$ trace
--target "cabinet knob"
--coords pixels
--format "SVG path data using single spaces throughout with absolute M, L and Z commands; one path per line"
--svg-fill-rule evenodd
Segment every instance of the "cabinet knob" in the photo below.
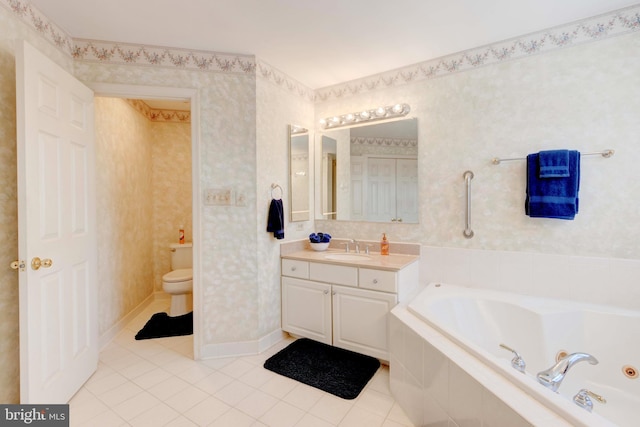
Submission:
M 334 291 L 332 291 L 332 295 L 336 295 L 336 292 Z
M 378 280 L 377 279 L 373 279 L 373 284 L 377 284 L 378 282 Z
M 297 267 L 296 269 L 296 266 L 292 266 L 291 269 L 291 271 L 296 271 Z
M 323 292 L 325 295 L 329 293 L 329 291 L 328 290 L 324 290 Z

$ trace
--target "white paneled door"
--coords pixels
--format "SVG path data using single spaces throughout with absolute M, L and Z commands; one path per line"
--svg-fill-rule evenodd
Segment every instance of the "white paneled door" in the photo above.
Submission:
M 16 85 L 18 152 L 18 203 L 19 261 L 13 265 L 19 270 L 20 354 L 20 377 L 21 403 L 66 403 L 97 368 L 98 357 L 97 322 L 97 263 L 93 92 L 26 42 L 16 42 Z

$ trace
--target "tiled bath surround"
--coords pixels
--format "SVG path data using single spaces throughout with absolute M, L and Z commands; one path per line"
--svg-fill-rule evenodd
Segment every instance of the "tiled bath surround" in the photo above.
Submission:
M 562 419 L 495 372 L 490 369 L 425 324 L 418 321 L 404 309 L 397 307 L 390 316 L 390 385 L 392 393 L 407 415 L 416 426 L 443 427 L 478 427 L 482 426 L 513 427 L 543 426 L 548 427 L 571 427 L 570 423 Z
M 464 286 L 511 292 L 533 296 L 558 298 L 590 303 L 605 304 L 627 309 L 638 310 L 640 305 L 640 289 L 638 282 L 640 275 L 640 260 L 630 259 L 560 255 L 515 251 L 498 251 L 422 246 L 422 252 L 420 278 L 422 283 L 442 282 Z

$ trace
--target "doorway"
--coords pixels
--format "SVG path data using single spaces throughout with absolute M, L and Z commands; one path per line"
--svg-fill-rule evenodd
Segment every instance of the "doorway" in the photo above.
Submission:
M 198 243 L 199 227 L 197 206 L 199 202 L 197 148 L 197 102 L 195 90 L 113 85 L 92 86 L 95 92 L 98 193 L 104 194 L 104 200 L 98 202 L 98 220 L 104 223 L 99 236 L 99 277 L 111 295 L 106 297 L 107 304 L 114 304 L 110 308 L 119 319 L 136 307 L 131 301 L 143 301 L 151 294 L 162 291 L 162 275 L 170 270 L 169 244 L 178 242 L 180 229 L 185 230 L 186 240 L 193 243 L 194 358 L 199 359 L 198 309 L 199 305 Z M 141 139 L 148 139 L 135 148 L 119 146 Z M 100 111 L 108 111 L 107 117 L 99 117 Z M 126 276 L 126 282 L 113 275 Z M 105 128 L 113 130 L 101 135 Z M 128 115 L 119 116 L 118 111 Z M 110 337 L 103 336 L 108 343 Z

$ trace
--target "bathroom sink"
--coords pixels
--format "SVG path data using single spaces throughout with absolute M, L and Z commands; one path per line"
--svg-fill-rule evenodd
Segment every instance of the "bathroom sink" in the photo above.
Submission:
M 348 253 L 336 253 L 332 254 L 328 254 L 324 257 L 327 259 L 339 261 L 352 261 L 367 260 L 371 258 L 368 255 Z

